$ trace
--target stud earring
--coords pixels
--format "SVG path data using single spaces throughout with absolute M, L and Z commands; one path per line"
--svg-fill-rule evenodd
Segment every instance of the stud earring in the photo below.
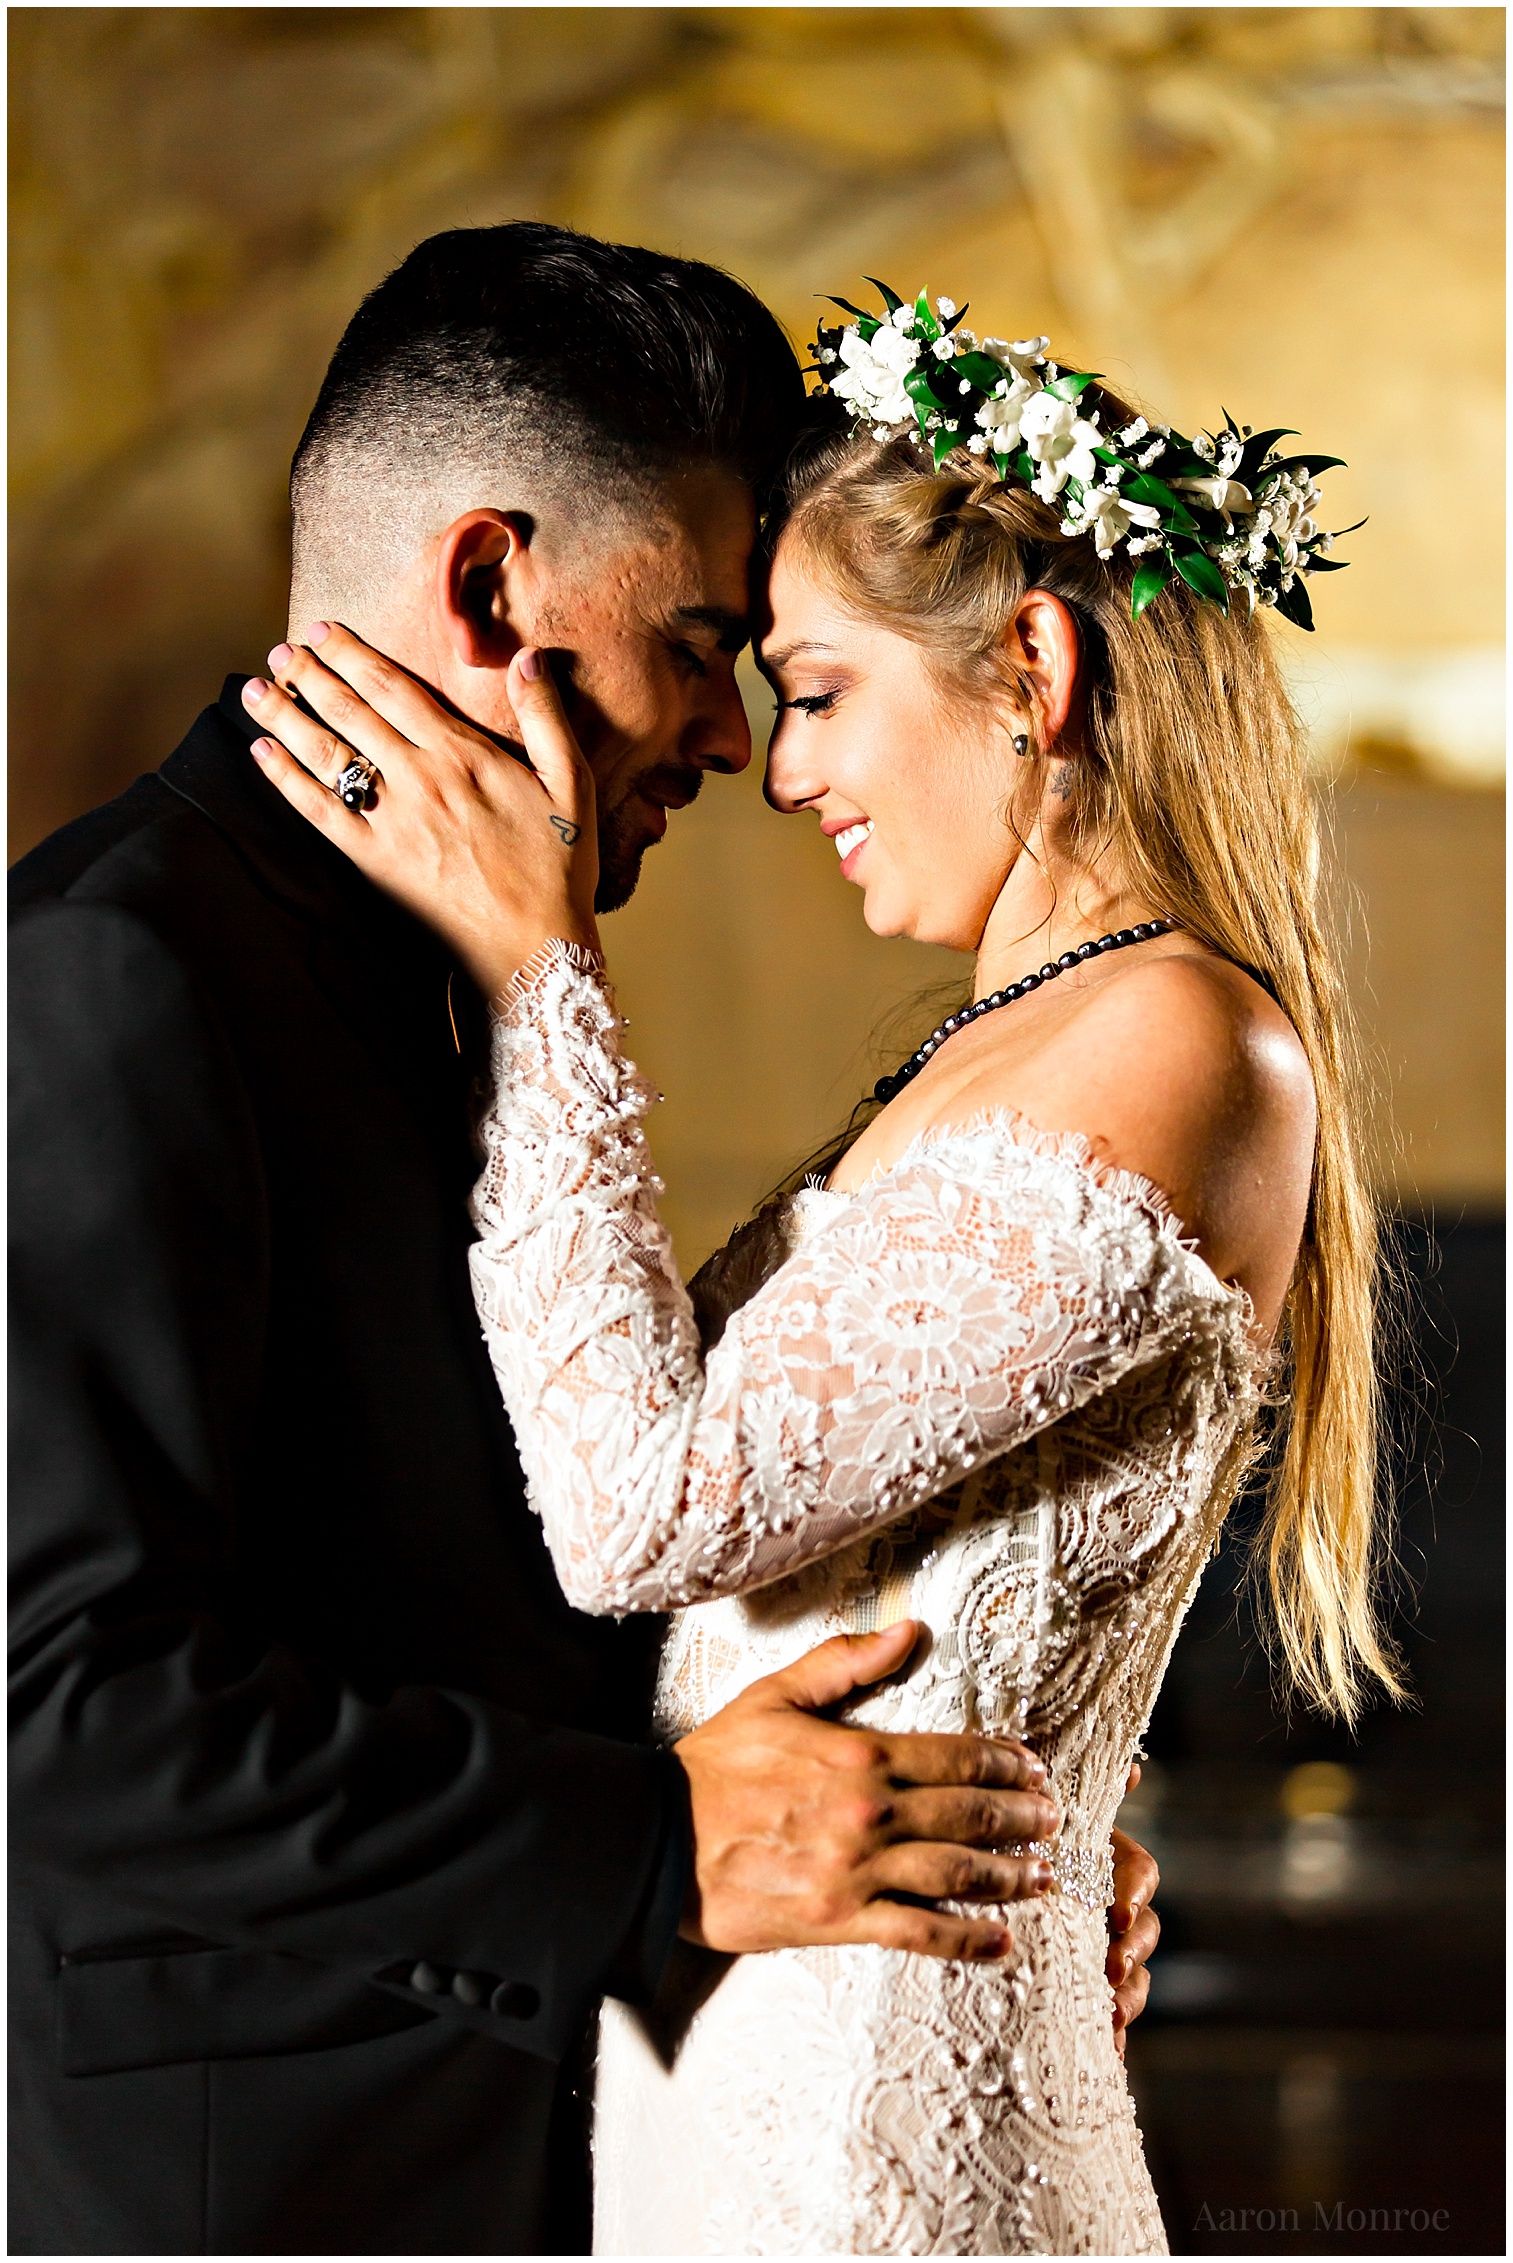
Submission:
M 1018 734 L 1013 737 L 1012 742 L 1016 755 L 1021 758 L 1026 758 L 1029 748 L 1029 739 L 1027 734 Z

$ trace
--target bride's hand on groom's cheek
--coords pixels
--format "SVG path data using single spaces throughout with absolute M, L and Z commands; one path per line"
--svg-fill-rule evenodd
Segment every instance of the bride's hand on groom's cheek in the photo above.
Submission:
M 1008 1902 L 1044 1892 L 1051 1875 L 1043 1861 L 995 1852 L 998 1846 L 1053 1837 L 1061 1821 L 1045 1792 L 1043 1765 L 1017 1744 L 969 1735 L 885 1734 L 816 1717 L 855 1690 L 897 1671 L 914 1647 L 920 1628 L 908 1621 L 875 1636 L 834 1638 L 783 1671 L 759 1681 L 674 1747 L 688 1779 L 695 1863 L 681 1929 L 686 1937 L 722 1951 L 744 1952 L 805 1945 L 870 1942 L 941 1958 L 998 1959 L 1013 1950 L 1012 1934 L 1000 1917 L 955 1915 L 927 1905 L 946 1900 Z
M 293 806 L 372 880 L 436 930 L 457 954 L 487 996 L 496 1000 L 543 943 L 556 938 L 598 950 L 593 907 L 598 868 L 593 780 L 563 713 L 544 655 L 527 647 L 511 661 L 507 692 L 524 741 L 525 761 L 447 710 L 415 679 L 343 628 L 317 623 L 310 633 L 317 650 L 281 645 L 269 656 L 275 683 L 253 678 L 242 694 L 249 714 L 265 734 L 252 748 L 266 776 Z M 315 711 L 316 721 L 294 704 L 296 693 Z

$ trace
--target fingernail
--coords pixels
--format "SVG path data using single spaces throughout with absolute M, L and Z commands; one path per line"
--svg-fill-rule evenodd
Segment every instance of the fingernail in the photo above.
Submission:
M 996 1930 L 982 1937 L 976 1952 L 979 1957 L 986 1959 L 998 1958 L 1004 1955 L 1010 1946 L 1011 1937 L 1005 1930 Z
M 270 653 L 268 657 L 269 665 L 276 673 L 286 668 L 293 655 L 293 648 L 287 643 L 280 643 Z
M 1044 1804 L 1039 1811 L 1041 1828 L 1038 1835 L 1049 1837 L 1059 1832 L 1061 1821 L 1058 1810 L 1052 1805 Z
M 533 648 L 524 648 L 520 656 L 520 671 L 522 676 L 528 680 L 536 680 L 541 673 L 540 654 Z
M 271 742 L 265 738 L 260 738 L 251 743 L 251 751 L 254 757 L 262 761 L 266 761 L 272 758 L 274 750 Z
M 1043 1861 L 1037 1861 L 1031 1867 L 1029 1873 L 1029 1881 L 1033 1890 L 1038 1892 L 1045 1891 L 1052 1884 L 1053 1873 L 1049 1864 Z
M 330 625 L 321 620 L 311 626 L 307 633 L 307 642 L 313 646 L 319 645 L 327 638 L 330 632 Z
M 242 696 L 245 703 L 254 704 L 262 700 L 267 694 L 269 687 L 263 679 L 251 678 L 243 687 Z

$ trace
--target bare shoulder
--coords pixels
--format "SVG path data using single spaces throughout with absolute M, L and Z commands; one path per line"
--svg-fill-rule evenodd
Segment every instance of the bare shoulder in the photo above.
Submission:
M 981 1062 L 983 1082 L 1004 1088 L 992 1095 L 1049 1129 L 1081 1131 L 1099 1159 L 1144 1176 L 1160 1188 L 1214 1270 L 1246 1287 L 1268 1325 L 1280 1308 L 1306 1216 L 1312 1173 L 1317 1104 L 1306 1053 L 1291 1023 L 1265 991 L 1238 968 L 1205 952 L 1176 951 L 1120 966 L 1069 995 L 1036 1051 Z
M 1089 987 L 1066 1026 L 1065 1040 L 1101 1078 L 1105 1075 L 1140 1106 L 1204 1122 L 1207 1129 L 1240 1104 L 1261 1123 L 1305 1118 L 1311 1140 L 1314 1105 L 1312 1077 L 1304 1048 L 1288 1017 L 1254 978 L 1213 954 L 1183 951 L 1138 962 Z

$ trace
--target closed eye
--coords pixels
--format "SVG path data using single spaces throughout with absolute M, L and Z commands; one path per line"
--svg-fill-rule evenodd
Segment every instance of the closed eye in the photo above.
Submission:
M 685 643 L 675 642 L 670 645 L 671 650 L 680 662 L 694 677 L 701 679 L 707 677 L 708 670 L 704 657 L 693 647 Z
M 833 689 L 825 693 L 799 697 L 789 700 L 779 700 L 776 704 L 776 712 L 780 713 L 790 709 L 812 715 L 826 713 L 832 708 L 839 695 L 838 690 Z

